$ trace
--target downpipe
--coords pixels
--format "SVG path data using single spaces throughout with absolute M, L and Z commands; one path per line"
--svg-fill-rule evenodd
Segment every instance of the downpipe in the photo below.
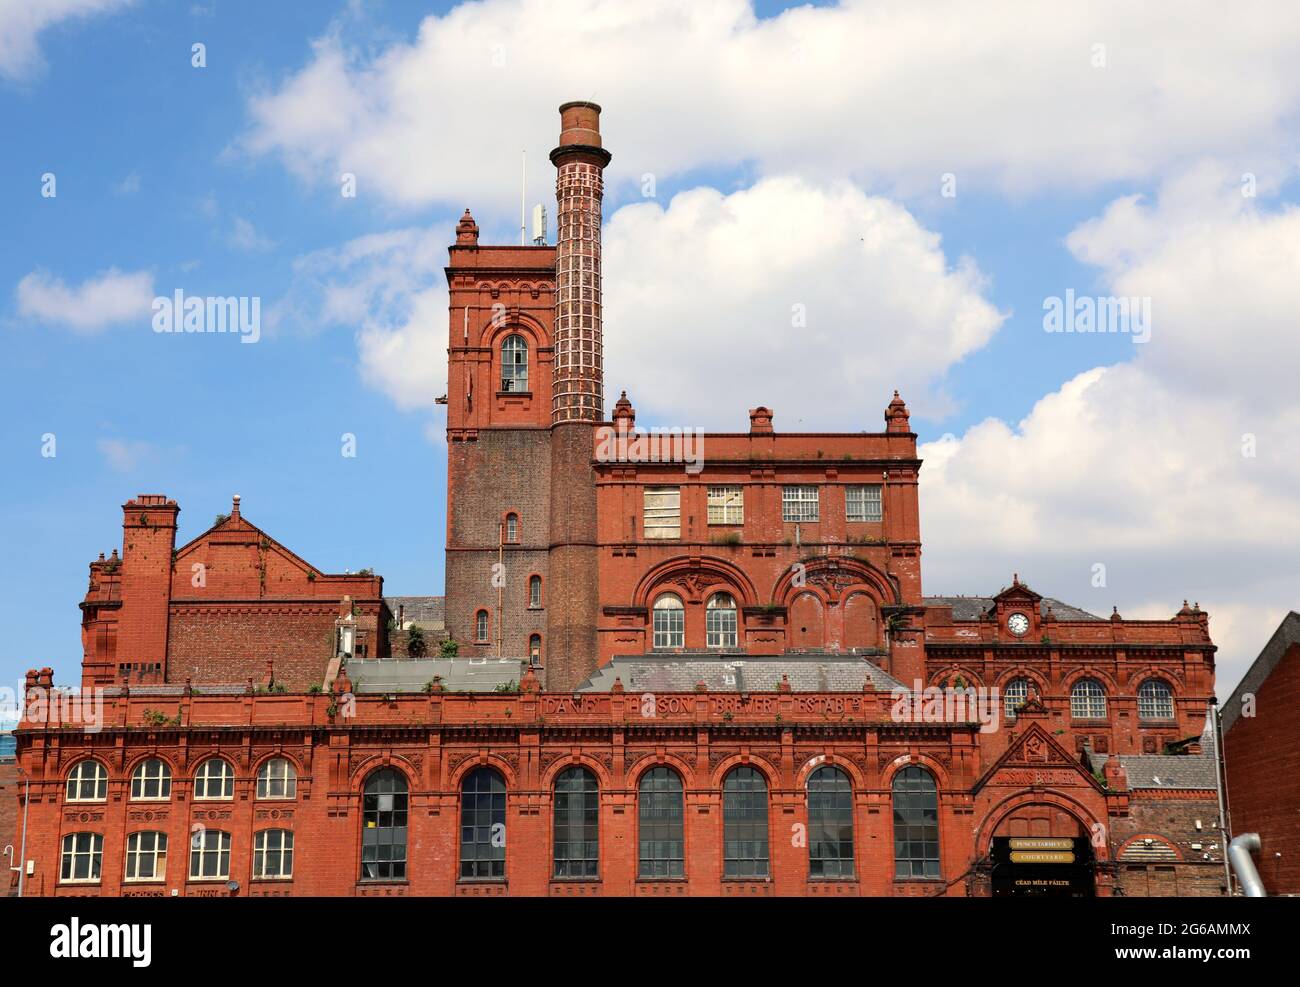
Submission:
M 1261 841 L 1258 832 L 1248 832 L 1233 838 L 1228 848 L 1228 856 L 1246 897 L 1267 897 L 1266 892 L 1257 870 L 1252 854 L 1261 851 Z

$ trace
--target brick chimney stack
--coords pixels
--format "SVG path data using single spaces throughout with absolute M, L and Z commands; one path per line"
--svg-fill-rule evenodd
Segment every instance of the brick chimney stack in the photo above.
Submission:
M 591 102 L 570 102 L 560 106 L 561 132 L 558 146 L 549 155 L 557 170 L 557 226 L 555 298 L 553 338 L 549 575 L 552 589 L 547 612 L 546 684 L 549 689 L 570 690 L 595 670 L 599 654 L 594 615 L 599 605 L 595 477 L 592 467 L 596 429 L 604 417 L 600 248 L 603 169 L 612 157 L 601 145 L 599 126 L 600 107 Z
M 603 398 L 601 250 L 601 205 L 603 193 L 603 169 L 612 157 L 602 146 L 599 128 L 600 107 L 592 102 L 567 102 L 560 107 L 562 127 L 558 146 L 549 155 L 557 170 L 557 225 L 552 424 L 574 421 L 600 422 L 604 417 Z

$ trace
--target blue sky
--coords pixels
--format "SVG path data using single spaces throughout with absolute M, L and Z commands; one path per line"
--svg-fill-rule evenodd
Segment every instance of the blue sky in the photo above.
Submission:
M 717 4 L 720 27 L 688 5 L 610 14 L 609 29 L 587 27 L 576 57 L 542 29 L 515 33 L 578 8 L 516 0 L 477 4 L 56 1 L 40 23 L 0 11 L 0 215 L 0 325 L 9 373 L 3 401 L 5 559 L 0 587 L 16 619 L 0 648 L 0 683 L 47 663 L 72 682 L 80 660 L 79 612 L 88 561 L 120 545 L 121 503 L 139 492 L 164 492 L 181 503 L 181 541 L 202 532 L 238 492 L 247 517 L 324 570 L 376 568 L 390 594 L 441 593 L 446 468 L 439 409 L 442 253 L 463 207 L 471 206 L 489 242 L 515 238 L 519 150 L 529 153 L 530 200 L 554 201 L 546 155 L 562 98 L 597 98 L 614 158 L 606 194 L 609 394 L 627 387 L 645 422 L 740 428 L 747 406 L 774 404 L 778 427 L 877 429 L 892 386 L 902 386 L 927 455 L 922 488 L 927 592 L 986 594 L 1009 582 L 1013 569 L 1041 591 L 1100 612 L 1169 617 L 1188 595 L 1210 610 L 1229 688 L 1296 598 L 1295 402 L 1270 374 L 1294 375 L 1295 251 L 1295 124 L 1300 84 L 1286 50 L 1296 17 L 1275 5 L 1269 30 L 1170 27 L 1107 5 L 1056 26 L 1015 3 L 963 28 L 960 4 L 931 12 L 964 39 L 955 51 L 900 4 Z M 138 299 L 174 292 L 260 297 L 265 331 L 255 346 L 228 335 L 157 335 Z M 1043 302 L 1068 290 L 1150 297 L 1162 320 L 1145 350 L 1126 333 L 1063 335 L 1043 331 Z M 723 280 L 739 304 L 711 311 L 709 273 L 694 285 L 673 271 L 674 234 L 742 246 L 756 210 L 776 246 Z M 740 390 L 713 395 L 691 373 L 692 312 L 727 346 L 757 351 Z M 842 315 L 787 354 L 786 299 Z M 790 355 L 850 352 L 851 373 L 791 371 Z M 775 98 L 761 91 L 784 60 L 800 66 Z M 675 302 L 634 306 L 632 285 Z M 339 172 L 357 174 L 358 197 L 339 195 Z M 1237 447 L 1242 434 L 1258 435 L 1259 453 L 1245 459 Z M 1260 191 L 1242 197 L 1239 176 L 1254 168 Z M 853 233 L 882 245 L 857 260 Z M 356 435 L 357 457 L 340 456 L 342 434 Z M 194 43 L 206 45 L 206 67 L 191 65 Z M 1091 579 L 1096 561 L 1109 567 L 1105 587 Z M 57 195 L 41 196 L 44 174 L 55 175 Z M 1236 97 L 1206 96 L 1191 78 Z M 840 47 L 860 29 L 863 50 Z M 750 299 L 776 299 L 755 317 Z

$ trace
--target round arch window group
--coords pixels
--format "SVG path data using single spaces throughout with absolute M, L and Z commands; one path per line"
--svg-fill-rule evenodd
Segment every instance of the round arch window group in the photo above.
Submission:
M 685 647 L 685 609 L 681 597 L 671 592 L 664 592 L 655 598 L 652 609 L 652 644 L 655 649 L 679 649 Z M 706 646 L 712 649 L 732 649 L 738 646 L 737 604 L 734 596 L 727 592 L 715 592 L 708 597 L 705 607 L 705 624 Z
M 1075 681 L 1070 690 L 1070 714 L 1072 720 L 1103 720 L 1108 718 L 1108 701 L 1105 686 L 1095 678 L 1085 677 Z M 1172 720 L 1175 716 L 1172 688 L 1160 678 L 1149 678 L 1141 683 L 1137 691 L 1138 718 L 1143 721 Z M 1027 701 L 1029 680 L 1023 677 L 1015 677 L 1002 688 L 1004 715 L 1008 721 L 1013 721 L 1019 709 Z

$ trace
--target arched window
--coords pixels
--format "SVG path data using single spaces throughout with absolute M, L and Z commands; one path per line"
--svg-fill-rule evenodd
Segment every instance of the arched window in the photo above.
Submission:
M 273 758 L 262 764 L 257 777 L 257 799 L 292 799 L 296 797 L 296 771 L 291 762 L 284 758 Z
M 731 878 L 766 878 L 769 874 L 768 811 L 768 793 L 764 776 L 752 767 L 738 766 L 728 773 L 723 784 L 724 850 L 724 876 Z
M 1018 710 L 1027 701 L 1028 689 L 1028 681 L 1024 678 L 1016 678 L 1010 682 L 1003 688 L 1004 707 L 1004 717 L 1009 722 L 1014 721 Z
M 517 334 L 511 334 L 502 342 L 502 381 L 501 390 L 511 392 L 528 392 L 528 345 L 525 339 Z
M 1172 719 L 1175 715 L 1171 689 L 1167 683 L 1158 679 L 1147 679 L 1138 689 L 1138 715 L 1140 720 L 1159 719 Z
M 476 612 L 475 621 L 475 638 L 476 642 L 483 643 L 488 641 L 488 614 L 486 610 L 480 610 Z
M 899 771 L 894 777 L 892 788 L 895 856 L 895 878 L 939 878 L 939 836 L 937 787 L 931 774 L 922 767 L 910 766 Z
M 541 664 L 541 636 L 535 633 L 530 635 L 529 642 L 529 652 L 530 664 L 536 666 Z
M 60 882 L 96 882 L 100 880 L 102 865 L 103 835 L 94 833 L 71 833 L 63 837 L 60 876 Z
M 230 763 L 221 758 L 215 757 L 204 761 L 199 767 L 195 775 L 193 796 L 195 800 L 233 800 L 233 788 L 234 772 Z
M 77 763 L 69 774 L 66 785 L 65 800 L 69 802 L 82 802 L 105 801 L 107 797 L 107 771 L 100 762 L 90 757 Z
M 1106 697 L 1104 689 L 1100 683 L 1093 679 L 1081 679 L 1073 685 L 1071 692 L 1071 718 L 1076 719 L 1106 719 Z
M 229 880 L 230 867 L 231 833 L 205 828 L 193 834 L 190 843 L 190 860 L 189 879 L 194 880 Z
M 554 876 L 558 878 L 597 878 L 599 871 L 599 787 L 595 776 L 585 768 L 574 766 L 563 771 L 556 780 L 554 797 L 553 836 Z
M 639 833 L 639 877 L 644 878 L 682 878 L 684 874 L 684 798 L 682 782 L 676 772 L 667 767 L 655 767 L 642 776 L 639 786 L 638 809 Z
M 653 647 L 657 649 L 678 648 L 684 647 L 684 610 L 682 600 L 674 594 L 666 593 L 656 598 L 653 608 Z
M 807 782 L 810 876 L 820 878 L 853 877 L 854 869 L 852 788 L 848 776 L 841 769 L 831 766 L 823 766 L 814 771 Z
M 402 880 L 406 878 L 408 807 L 408 788 L 405 777 L 394 768 L 382 768 L 370 774 L 365 781 L 363 793 L 362 838 L 362 880 Z
M 255 837 L 252 878 L 257 879 L 288 879 L 292 877 L 294 835 L 292 831 L 280 829 L 260 830 Z
M 172 778 L 171 768 L 162 759 L 151 758 L 139 763 L 132 775 L 130 793 L 131 800 L 166 800 L 170 798 Z
M 461 784 L 461 878 L 504 879 L 505 854 L 506 790 L 504 782 L 498 773 L 490 768 L 480 767 L 469 773 Z
M 712 648 L 734 648 L 737 644 L 737 617 L 735 600 L 729 593 L 719 592 L 710 597 L 706 606 L 706 646 Z
M 540 608 L 542 605 L 542 580 L 540 575 L 532 575 L 529 580 L 529 606 L 535 608 Z
M 506 515 L 505 530 L 505 541 L 508 543 L 517 543 L 519 540 L 519 520 L 518 515 L 512 512 Z
M 140 881 L 161 880 L 165 878 L 168 838 L 166 834 L 160 832 L 144 831 L 130 834 L 127 841 L 125 881 Z

